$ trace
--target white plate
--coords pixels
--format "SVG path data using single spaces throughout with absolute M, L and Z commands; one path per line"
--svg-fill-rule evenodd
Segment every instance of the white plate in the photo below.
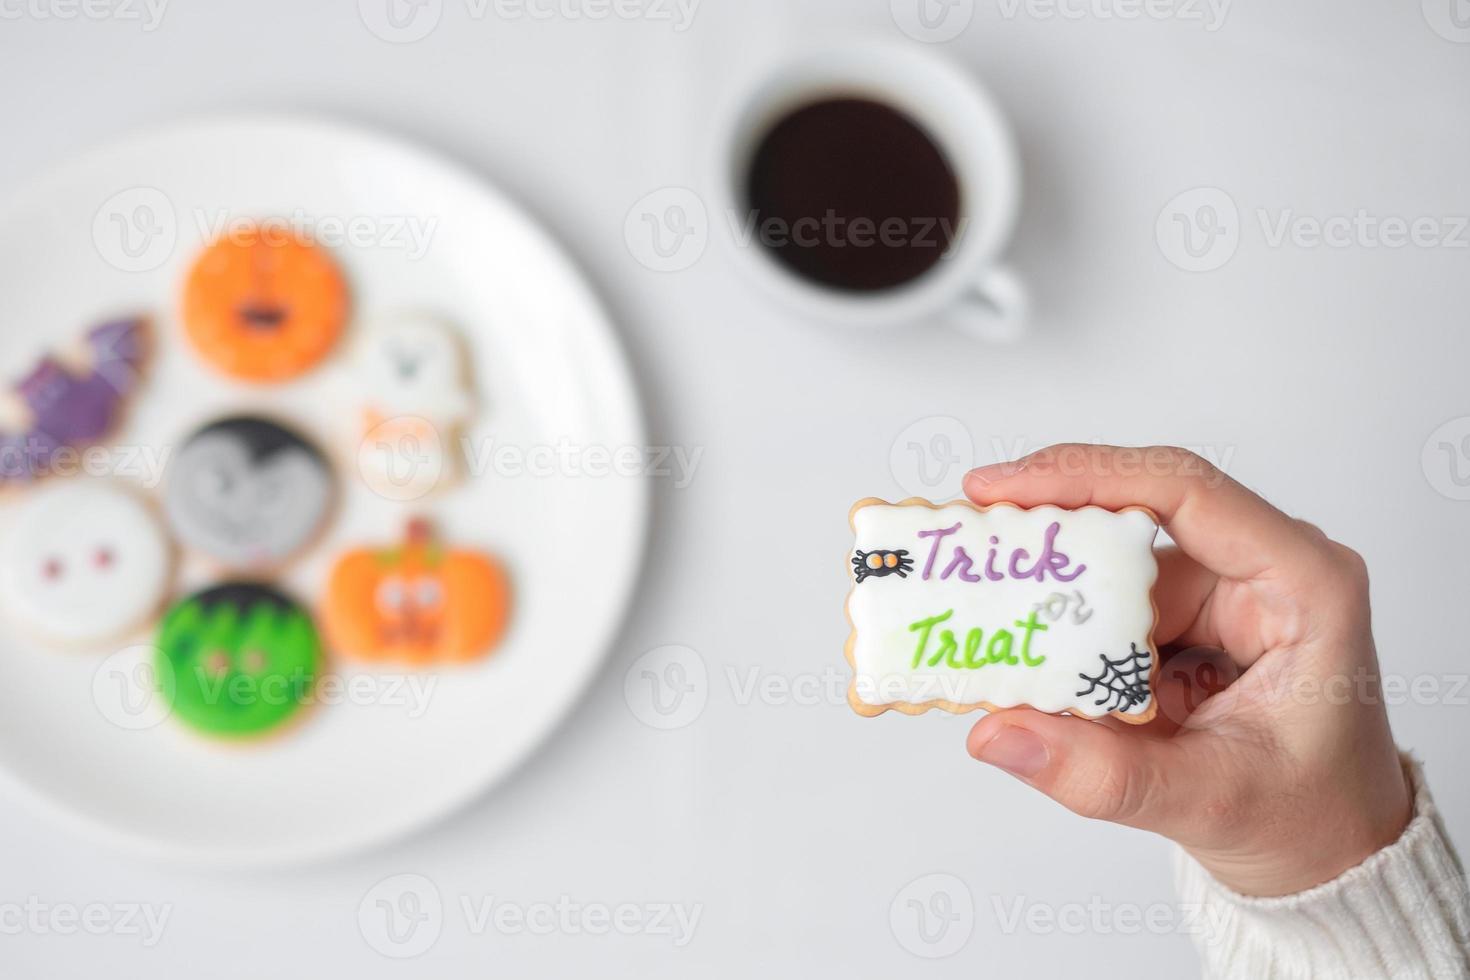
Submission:
M 330 531 L 281 580 L 297 598 L 315 605 L 333 556 L 346 546 L 394 540 L 407 514 L 428 513 L 450 543 L 485 547 L 509 563 L 517 596 L 511 634 L 493 658 L 483 664 L 436 672 L 426 701 L 387 688 L 317 706 L 285 733 L 255 743 L 224 745 L 196 736 L 173 719 L 130 712 L 113 721 L 147 632 L 89 651 L 49 649 L 7 629 L 0 633 L 0 768 L 14 782 L 109 835 L 169 856 L 240 864 L 296 860 L 348 851 L 405 834 L 465 804 L 514 768 L 565 713 L 597 669 L 631 596 L 644 542 L 648 485 L 639 476 L 587 476 L 560 462 L 517 473 L 511 455 L 456 489 L 407 504 L 380 498 L 367 489 L 355 471 L 357 408 L 352 402 L 346 340 L 323 366 L 293 383 L 261 389 L 222 381 L 187 349 L 175 313 L 182 274 L 219 217 L 311 216 L 323 240 L 333 218 L 358 236 L 333 250 L 353 286 L 354 326 L 377 310 L 437 311 L 459 327 L 469 347 L 482 412 L 467 434 L 475 447 L 643 447 L 644 441 L 632 380 L 604 310 L 558 248 L 515 206 L 469 173 L 397 140 L 339 125 L 277 118 L 245 118 L 178 127 L 115 145 L 52 172 L 0 210 L 0 368 L 13 379 L 46 348 L 66 342 L 103 317 L 138 309 L 155 313 L 156 357 L 114 445 L 170 448 L 199 422 L 224 411 L 262 409 L 290 418 L 332 452 L 346 492 Z M 215 578 L 193 559 L 180 567 L 179 592 Z M 334 659 L 328 670 L 346 679 L 384 674 Z M 155 474 L 136 466 L 129 482 L 148 483 Z M 408 231 L 415 226 L 428 243 L 421 255 Z M 0 500 L 0 531 L 15 499 Z

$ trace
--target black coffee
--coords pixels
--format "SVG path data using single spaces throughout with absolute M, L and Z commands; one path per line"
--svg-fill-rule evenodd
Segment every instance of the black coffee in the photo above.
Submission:
M 760 139 L 749 167 L 746 190 L 754 237 L 782 263 L 805 278 L 846 291 L 873 291 L 894 287 L 919 277 L 942 257 L 959 232 L 960 191 L 955 174 L 940 148 L 912 118 L 883 103 L 860 98 L 833 98 L 805 105 L 784 116 Z

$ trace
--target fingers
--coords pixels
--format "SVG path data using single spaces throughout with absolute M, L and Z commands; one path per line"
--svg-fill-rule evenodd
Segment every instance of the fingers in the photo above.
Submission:
M 1174 644 L 1186 645 L 1222 645 L 1207 616 L 1201 616 L 1220 578 L 1177 548 L 1168 547 L 1155 550 L 1159 573 L 1153 592 L 1154 602 L 1159 612 L 1154 634 L 1157 645 Z
M 974 725 L 966 745 L 972 757 L 1012 773 L 1079 815 L 1154 831 L 1172 837 L 1187 830 L 1188 823 L 1204 803 L 1199 786 L 1210 777 L 1199 770 L 1184 739 L 1158 739 L 1120 731 L 1082 718 L 1048 715 L 1025 707 L 993 713 Z
M 1172 447 L 1125 448 L 1064 443 L 1015 460 L 970 471 L 963 480 L 967 497 L 981 505 L 1005 501 L 1026 507 L 1051 503 L 1071 509 L 1091 504 L 1114 509 L 1136 504 L 1152 509 L 1181 548 L 1211 572 L 1237 580 L 1248 580 L 1268 570 L 1294 566 L 1305 552 L 1315 552 L 1319 545 L 1304 525 L 1296 522 L 1195 454 Z
M 1215 707 L 1208 711 L 1202 710 L 1241 676 L 1242 668 L 1223 650 L 1207 646 L 1190 646 L 1161 651 L 1163 661 L 1153 685 L 1158 708 L 1153 719 L 1143 724 L 1131 724 L 1113 716 L 1098 719 L 1096 723 L 1108 726 L 1133 737 L 1169 738 L 1182 730 L 1214 728 L 1231 716 L 1234 712 L 1220 710 L 1223 702 L 1214 702 Z

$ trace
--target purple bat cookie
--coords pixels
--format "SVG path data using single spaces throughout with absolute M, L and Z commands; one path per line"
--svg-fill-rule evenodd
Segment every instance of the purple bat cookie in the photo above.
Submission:
M 145 320 L 135 318 L 104 323 L 88 332 L 87 341 L 93 352 L 94 373 L 107 380 L 120 396 L 130 393 L 136 385 L 147 348 Z
M 60 446 L 80 447 L 105 435 L 115 425 L 124 397 L 135 387 L 146 346 L 146 325 L 142 318 L 107 322 L 89 331 L 86 338 L 92 353 L 92 366 L 86 374 L 73 374 L 51 357 L 43 357 L 33 370 L 14 387 L 30 411 L 31 429 L 23 433 L 0 433 L 0 482 L 26 481 L 42 473 Z

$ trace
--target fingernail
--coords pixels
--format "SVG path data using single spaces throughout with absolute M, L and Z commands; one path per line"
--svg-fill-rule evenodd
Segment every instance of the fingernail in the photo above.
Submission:
M 1049 761 L 1049 753 L 1043 741 L 1033 733 L 1025 729 L 1013 726 L 1007 726 L 978 749 L 977 757 L 982 761 L 995 766 L 1021 778 L 1031 778 L 1040 772 Z
M 1013 476 L 1020 472 L 1027 462 L 1023 459 L 1000 462 L 986 465 L 969 471 L 966 476 L 966 481 L 973 481 L 983 487 Z

